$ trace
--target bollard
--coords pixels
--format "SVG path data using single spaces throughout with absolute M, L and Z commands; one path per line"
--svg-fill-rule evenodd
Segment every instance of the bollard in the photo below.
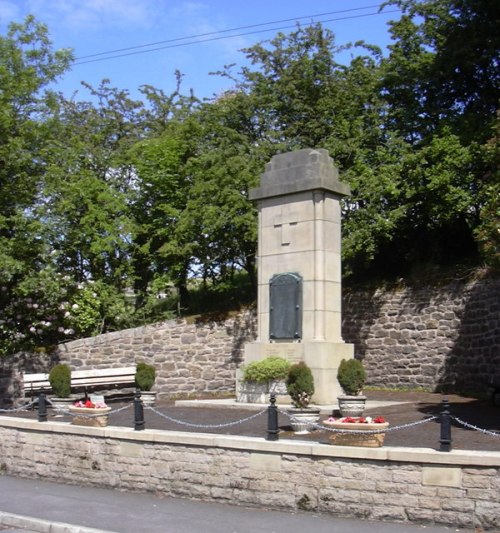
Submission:
M 42 391 L 39 395 L 38 400 L 38 422 L 46 422 L 47 420 L 47 414 L 46 399 L 45 395 Z
M 451 419 L 449 407 L 450 407 L 448 399 L 444 398 L 442 401 L 442 409 L 440 417 L 440 424 L 441 428 L 440 433 L 440 447 L 439 451 L 446 452 L 450 452 L 452 447 L 451 444 L 452 443 L 451 436 Z
M 268 410 L 268 424 L 267 435 L 266 440 L 273 441 L 279 440 L 278 415 L 278 411 L 276 405 L 276 397 L 273 392 L 270 397 L 270 404 Z
M 138 388 L 135 393 L 134 400 L 134 430 L 140 431 L 145 429 L 145 425 L 143 404 L 141 398 L 141 392 Z

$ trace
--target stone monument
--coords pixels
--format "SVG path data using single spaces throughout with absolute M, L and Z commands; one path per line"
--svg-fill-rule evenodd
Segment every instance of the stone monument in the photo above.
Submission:
M 338 171 L 325 149 L 305 149 L 274 156 L 261 177 L 260 187 L 250 190 L 250 199 L 258 202 L 258 330 L 257 341 L 245 345 L 245 364 L 271 356 L 280 356 L 293 363 L 303 361 L 312 369 L 316 391 L 312 401 L 321 405 L 336 403 L 341 390 L 337 380 L 337 370 L 341 360 L 354 357 L 354 346 L 344 342 L 341 336 L 341 198 L 349 194 L 349 187 L 338 180 Z

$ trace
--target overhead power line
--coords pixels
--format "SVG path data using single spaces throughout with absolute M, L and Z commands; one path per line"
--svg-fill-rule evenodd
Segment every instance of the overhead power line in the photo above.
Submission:
M 87 55 L 76 58 L 74 65 L 78 65 L 104 61 L 124 57 L 195 44 L 203 43 L 267 32 L 289 29 L 296 25 L 287 25 L 240 33 L 231 33 L 239 30 L 254 28 L 292 21 L 296 22 L 303 19 L 312 19 L 316 17 L 321 17 L 333 14 L 337 14 L 351 12 L 381 7 L 378 5 L 371 5 L 363 7 L 304 16 L 245 26 L 200 34 L 140 45 Z M 324 23 L 380 15 L 382 13 L 378 11 L 373 13 L 368 13 L 328 19 L 311 21 L 311 23 Z M 395 13 L 400 10 L 390 10 L 383 13 L 384 14 Z M 232 35 L 224 35 L 230 33 Z

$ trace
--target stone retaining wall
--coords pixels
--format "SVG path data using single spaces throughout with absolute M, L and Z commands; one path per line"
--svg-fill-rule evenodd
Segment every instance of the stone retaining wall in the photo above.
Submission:
M 367 370 L 368 385 L 391 388 L 424 388 L 430 390 L 446 389 L 459 392 L 467 391 L 476 392 L 484 391 L 486 382 L 495 374 L 500 380 L 500 278 L 480 280 L 472 283 L 455 283 L 438 287 L 427 286 L 366 290 L 345 290 L 343 301 L 343 335 L 345 341 L 354 344 L 357 357 L 363 358 Z M 191 394 L 233 392 L 235 388 L 235 371 L 242 361 L 244 344 L 255 339 L 256 323 L 255 313 L 247 310 L 239 315 L 211 317 L 194 321 L 174 320 L 66 343 L 50 356 L 42 354 L 20 354 L 0 361 L 0 395 L 19 397 L 21 369 L 31 372 L 47 371 L 55 361 L 67 362 L 75 369 L 102 368 L 134 365 L 138 360 L 153 364 L 157 370 L 157 389 L 161 395 L 187 395 Z
M 500 452 L 444 452 L 386 447 L 373 449 L 341 447 L 315 443 L 284 441 L 270 442 L 256 438 L 146 430 L 139 432 L 123 428 L 84 428 L 61 422 L 39 422 L 0 416 L 0 471 L 12 475 L 85 485 L 102 486 L 133 491 L 152 491 L 166 495 L 285 510 L 306 510 L 371 520 L 441 523 L 455 527 L 500 529 Z
M 354 343 L 356 355 L 364 360 L 369 385 L 392 388 L 423 388 L 429 390 L 446 390 L 460 392 L 482 392 L 492 376 L 500 377 L 500 278 L 482 280 L 466 284 L 457 282 L 439 287 L 421 286 L 387 290 L 345 291 L 343 305 L 343 335 L 346 342 Z

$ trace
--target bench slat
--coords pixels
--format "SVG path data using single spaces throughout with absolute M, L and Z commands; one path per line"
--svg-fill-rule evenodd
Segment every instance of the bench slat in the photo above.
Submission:
M 109 376 L 128 375 L 135 375 L 136 369 L 135 367 L 124 367 L 120 368 L 95 369 L 85 370 L 76 370 L 71 373 L 72 378 L 81 378 L 83 379 L 89 377 Z
M 77 388 L 105 385 L 114 385 L 133 384 L 135 380 L 136 366 L 101 369 L 79 370 L 72 371 L 71 376 L 71 388 Z M 43 373 L 38 373 L 34 374 L 23 374 L 24 392 L 28 391 L 44 389 L 50 389 L 49 374 Z

